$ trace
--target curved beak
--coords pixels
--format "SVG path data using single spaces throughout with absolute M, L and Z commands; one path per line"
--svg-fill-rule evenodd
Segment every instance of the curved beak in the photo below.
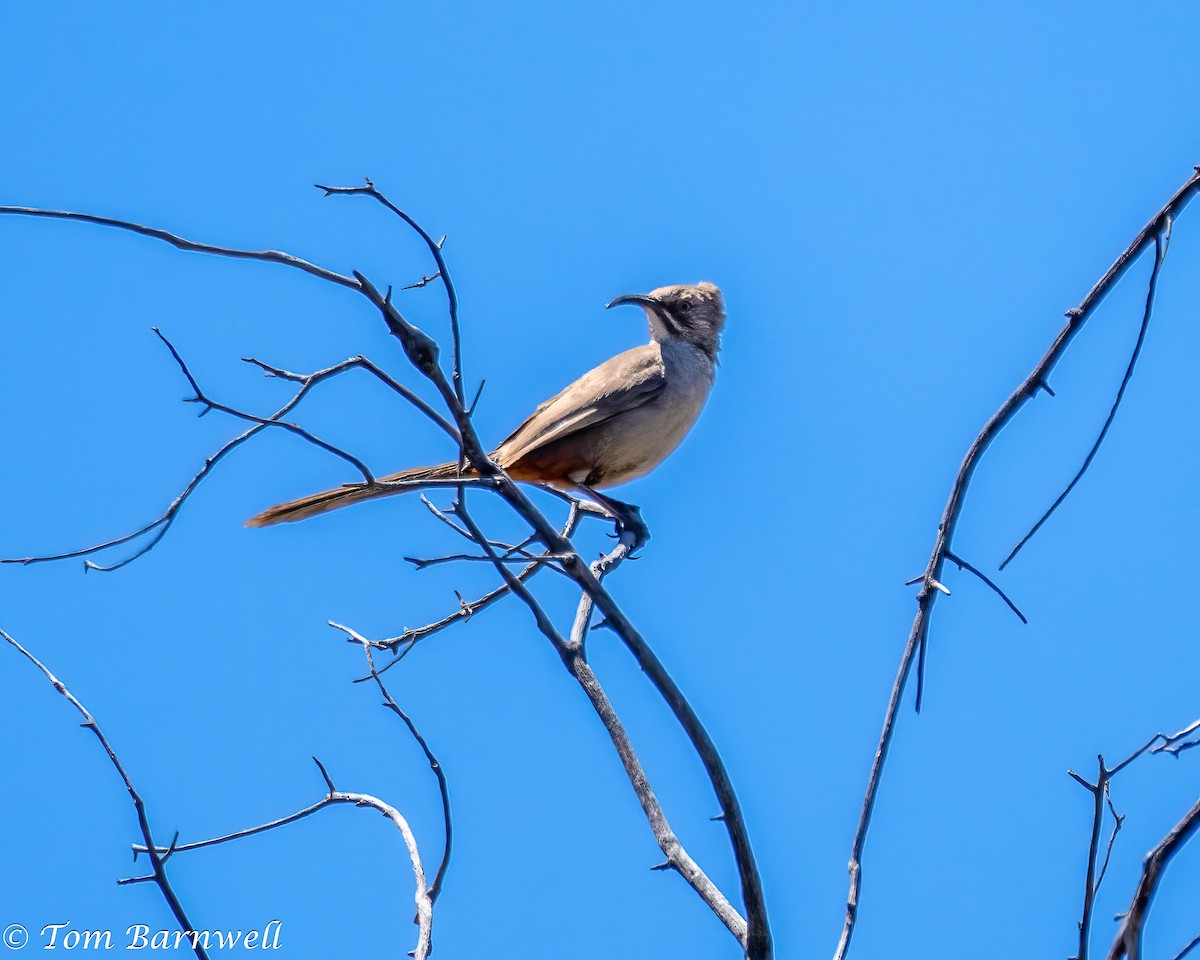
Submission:
M 661 308 L 660 302 L 655 298 L 647 295 L 635 294 L 630 294 L 617 297 L 606 304 L 605 309 L 610 309 L 616 306 L 629 304 L 638 305 L 651 310 L 655 310 Z

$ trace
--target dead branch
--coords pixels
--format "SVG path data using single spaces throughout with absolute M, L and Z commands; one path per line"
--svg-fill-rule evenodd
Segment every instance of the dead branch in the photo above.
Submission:
M 746 906 L 746 933 L 740 940 L 750 960 L 766 960 L 773 952 L 761 881 L 742 811 L 723 761 L 695 711 L 641 635 L 569 542 L 534 505 L 525 492 L 488 458 L 462 399 L 460 355 L 456 346 L 454 382 L 448 381 L 438 362 L 438 343 L 398 313 L 389 293 L 383 294 L 361 272 L 353 271 L 353 280 L 282 253 L 239 251 L 197 243 L 127 221 L 21 207 L 0 207 L 0 213 L 74 219 L 116 227 L 156 238 L 186 250 L 285 264 L 358 291 L 378 310 L 390 334 L 398 340 L 410 362 L 437 389 L 459 432 L 460 454 L 477 476 L 473 484 L 493 488 L 529 526 L 550 554 L 561 556 L 561 566 L 602 613 L 606 623 L 622 640 L 684 730 L 701 760 L 721 808 L 721 819 L 730 839 Z M 452 328 L 457 330 L 456 299 L 440 253 L 441 248 L 405 214 L 386 201 L 368 183 L 368 189 L 346 188 L 345 192 L 371 193 L 421 233 L 434 253 L 452 307 Z M 530 606 L 531 595 L 501 561 L 495 564 L 509 588 Z M 544 632 L 554 627 L 535 604 L 530 607 Z M 578 663 L 590 673 L 585 660 L 577 656 Z M 495 552 L 483 541 L 484 553 Z M 626 763 L 636 791 L 632 767 Z M 710 894 L 710 906 L 720 902 Z M 339 187 L 326 192 L 342 192 Z
M 201 391 L 181 357 L 167 339 L 155 328 L 156 333 L 169 348 L 196 393 L 184 402 L 199 402 L 202 406 L 201 416 L 215 408 L 255 425 L 226 443 L 205 461 L 201 468 L 159 517 L 128 534 L 80 549 L 54 554 L 0 559 L 0 564 L 16 564 L 27 565 L 90 556 L 130 542 L 153 531 L 154 535 L 129 557 L 107 566 L 85 560 L 85 569 L 113 573 L 150 552 L 167 534 L 181 509 L 202 482 L 225 456 L 269 426 L 276 425 L 290 428 L 301 437 L 320 446 L 322 442 L 297 426 L 282 423 L 281 418 L 287 415 L 319 384 L 352 369 L 362 369 L 371 373 L 417 407 L 457 441 L 457 429 L 367 358 L 358 356 L 307 375 L 295 374 L 250 358 L 245 361 L 265 370 L 266 375 L 299 383 L 301 388 L 270 417 L 257 417 L 208 400 Z M 377 486 L 391 485 L 385 481 L 371 480 Z M 433 481 L 429 486 L 444 486 L 446 481 Z
M 1079 923 L 1079 949 L 1073 960 L 1087 960 L 1096 899 L 1107 872 L 1115 842 L 1125 820 L 1125 815 L 1117 813 L 1112 800 L 1111 787 L 1114 778 L 1136 761 L 1145 755 L 1164 752 L 1163 747 L 1172 741 L 1161 733 L 1156 733 L 1113 768 L 1108 768 L 1102 756 L 1098 756 L 1098 773 L 1096 783 L 1092 784 L 1073 770 L 1067 771 L 1070 777 L 1091 793 L 1093 800 L 1093 816 L 1089 842 L 1082 914 Z M 1097 874 L 1098 858 L 1106 808 L 1111 817 L 1113 824 Z M 1187 731 L 1182 731 L 1178 736 L 1185 736 Z
M 280 264 L 298 269 L 324 280 L 354 289 L 359 287 L 355 280 L 283 252 L 271 250 L 263 251 L 249 251 L 211 245 L 185 239 L 162 230 L 127 221 L 74 212 L 15 206 L 0 206 L 0 215 L 16 215 L 74 221 L 106 226 L 139 234 L 166 242 L 183 251 L 195 252 L 237 259 L 247 259 Z
M 434 274 L 411 286 L 420 287 L 436 279 L 441 279 L 447 298 L 453 349 L 452 377 L 459 406 L 464 405 L 461 335 L 458 313 L 458 299 L 451 276 L 443 255 L 444 237 L 439 241 L 435 241 L 416 220 L 399 208 L 377 190 L 369 178 L 365 178 L 364 187 L 339 187 L 314 185 L 324 191 L 326 197 L 334 195 L 365 195 L 374 199 L 404 221 L 412 229 L 417 233 L 426 244 L 438 267 Z M 473 411 L 474 402 L 469 410 Z
M 688 854 L 670 826 L 620 720 L 587 662 L 581 647 L 574 647 L 560 633 L 535 597 L 504 563 L 465 506 L 461 497 L 448 512 L 460 520 L 475 540 L 493 560 L 495 567 L 509 588 L 529 609 L 539 630 L 552 644 L 567 668 L 580 684 L 612 740 L 657 841 L 669 864 L 683 877 L 745 948 L 747 937 L 747 923 L 718 888 Z M 364 641 L 345 628 L 340 627 L 359 643 Z
M 314 757 L 314 762 L 318 767 L 328 788 L 327 794 L 314 804 L 279 819 L 214 838 L 182 844 L 175 844 L 169 849 L 154 846 L 149 838 L 145 844 L 133 844 L 134 855 L 147 853 L 152 858 L 189 852 L 253 836 L 299 821 L 331 806 L 345 804 L 377 810 L 397 828 L 407 849 L 415 880 L 415 899 L 419 932 L 417 945 L 411 955 L 417 960 L 426 960 L 431 951 L 433 897 L 430 893 L 416 840 L 407 821 L 398 810 L 380 799 L 369 794 L 344 792 L 336 789 L 323 764 Z M 145 878 L 135 877 L 118 881 L 124 884 L 137 883 Z
M 181 931 L 188 933 L 195 930 L 171 884 L 165 868 L 166 863 L 178 848 L 174 840 L 165 848 L 156 846 L 144 802 L 114 749 L 92 715 L 61 681 L 38 659 L 4 630 L 0 629 L 0 636 L 39 670 L 59 694 L 63 695 L 83 718 L 82 726 L 94 734 L 121 778 L 134 806 L 140 830 L 144 839 L 153 873 L 145 879 L 156 884 L 172 912 Z M 194 938 L 189 938 L 194 952 L 199 960 L 208 960 L 206 949 Z
M 1108 955 L 1108 960 L 1141 960 L 1141 937 L 1146 918 L 1163 872 L 1173 857 L 1179 852 L 1200 826 L 1200 798 L 1155 848 L 1145 857 L 1141 876 L 1129 908 L 1122 919 L 1118 932 Z M 1184 952 L 1191 949 L 1191 944 Z
M 400 718 L 424 754 L 437 781 L 443 810 L 444 845 L 442 858 L 428 893 L 430 904 L 434 903 L 440 893 L 450 860 L 453 840 L 453 825 L 448 784 L 443 768 L 426 741 L 409 716 L 397 703 L 376 670 L 370 643 L 363 643 L 363 651 L 370 670 L 370 674 L 384 698 L 384 706 Z
M 1123 378 L 1103 426 L 1078 471 L 1064 489 L 1001 563 L 998 569 L 1003 570 L 1032 538 L 1069 495 L 1088 470 L 1113 423 L 1133 374 L 1144 343 L 1152 313 L 1159 275 L 1169 244 L 1172 222 L 1169 215 L 1164 218 L 1161 231 L 1155 236 L 1156 256 L 1148 285 L 1143 317 L 1138 336 Z
M 950 591 L 940 582 L 973 473 L 981 458 L 1003 427 L 1041 390 L 1048 390 L 1048 376 L 1104 297 L 1145 249 L 1154 243 L 1157 255 L 1151 282 L 1155 285 L 1165 247 L 1161 235 L 1200 190 L 1200 171 L 1199 167 L 1145 226 L 1077 306 L 1066 313 L 1066 322 L 1045 354 L 987 422 L 970 446 L 956 474 L 936 532 L 934 545 L 924 572 L 918 578 L 917 609 L 888 701 L 882 730 L 874 756 L 847 867 L 850 877 L 843 928 L 834 956 L 835 960 L 845 960 L 857 920 L 862 882 L 862 859 L 869 828 L 906 683 L 918 653 L 923 664 L 931 618 L 938 595 Z M 923 670 L 918 666 L 917 710 L 921 703 Z M 1147 314 L 1153 301 L 1153 289 L 1147 297 Z

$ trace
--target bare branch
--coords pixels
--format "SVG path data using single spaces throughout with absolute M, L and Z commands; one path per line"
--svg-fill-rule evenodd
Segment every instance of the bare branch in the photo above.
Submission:
M 187 934 L 194 929 L 166 873 L 165 863 L 178 848 L 174 840 L 168 848 L 156 848 L 144 803 L 112 746 L 91 714 L 61 681 L 39 660 L 5 631 L 0 628 L 0 636 L 39 670 L 59 694 L 63 695 L 83 718 L 82 726 L 92 732 L 98 740 L 121 778 L 134 806 L 139 826 L 153 870 L 152 879 L 157 885 L 182 931 Z M 207 952 L 196 938 L 189 938 L 195 954 L 200 960 L 207 960 Z
M 1079 924 L 1079 943 L 1078 952 L 1074 960 L 1087 960 L 1095 900 L 1106 872 L 1113 845 L 1124 820 L 1112 806 L 1109 786 L 1113 772 L 1106 767 L 1102 756 L 1098 756 L 1098 775 L 1096 784 L 1091 784 L 1073 771 L 1068 771 L 1068 775 L 1092 794 L 1093 802 L 1093 818 L 1089 843 L 1082 912 Z M 1114 826 L 1109 838 L 1103 864 L 1097 878 L 1097 865 L 1100 839 L 1106 802 L 1114 817 Z
M 353 456 L 321 441 L 296 425 L 281 422 L 281 418 L 295 408 L 314 387 L 351 369 L 362 369 L 371 373 L 417 407 L 458 442 L 458 430 L 422 400 L 365 357 L 358 356 L 309 374 L 296 374 L 251 358 L 245 359 L 271 376 L 301 384 L 300 390 L 270 417 L 257 417 L 213 401 L 205 395 L 176 349 L 157 328 L 151 328 L 166 345 L 193 389 L 195 395 L 186 402 L 197 402 L 204 406 L 202 413 L 215 409 L 254 424 L 249 430 L 229 441 L 205 461 L 202 468 L 159 517 L 131 533 L 89 547 L 57 554 L 0 559 L 0 563 L 27 565 L 89 556 L 130 542 L 152 531 L 158 531 L 140 549 L 120 562 L 106 566 L 87 561 L 84 570 L 111 572 L 120 569 L 145 555 L 161 541 L 173 524 L 180 510 L 202 481 L 227 454 L 269 426 L 280 426 L 354 464 L 374 486 L 401 489 L 457 486 L 456 481 L 388 481 L 373 479 L 368 468 Z M 471 477 L 467 483 L 479 483 Z
M 563 555 L 563 567 L 582 590 L 589 594 L 610 628 L 619 636 L 675 715 L 698 754 L 720 803 L 724 824 L 730 838 L 746 905 L 748 926 L 743 943 L 749 960 L 766 960 L 773 953 L 761 882 L 742 811 L 721 757 L 698 716 L 648 644 L 570 544 L 532 503 L 524 491 L 490 460 L 477 435 L 463 402 L 456 305 L 445 269 L 440 270 L 451 299 L 456 348 L 454 383 L 449 382 L 438 364 L 439 349 L 435 341 L 403 317 L 390 299 L 357 270 L 352 281 L 280 254 L 264 255 L 187 243 L 184 249 L 285 262 L 357 290 L 379 310 L 389 331 L 400 342 L 411 363 L 437 388 L 461 434 L 461 454 L 479 476 L 474 485 L 493 487 L 530 526 L 551 553 Z M 125 228 L 170 241 L 179 239 L 125 222 L 68 214 L 65 218 L 87 220 Z M 510 588 L 520 596 L 525 588 L 501 562 L 496 564 Z M 56 215 L 51 211 L 32 211 L 26 208 L 0 208 L 0 212 Z M 435 260 L 441 260 L 441 243 L 432 243 Z M 390 208 L 417 229 L 415 222 L 389 204 Z M 557 633 L 548 621 L 538 625 Z M 369 192 L 349 189 L 344 192 Z
M 511 589 L 529 608 L 539 629 L 555 648 L 564 664 L 584 690 L 610 736 L 657 841 L 668 861 L 689 884 L 745 948 L 749 957 L 770 957 L 769 940 L 766 953 L 750 954 L 746 922 L 719 889 L 687 853 L 669 824 L 621 722 L 586 659 L 580 645 L 574 646 L 562 637 L 536 599 L 504 564 L 470 514 L 460 498 L 455 511 L 475 540 L 493 560 L 496 568 Z
M 1001 588 L 979 570 L 947 549 L 946 558 L 956 564 L 960 569 L 964 569 L 973 574 L 987 586 L 993 590 L 1022 622 L 1027 625 L 1029 621 Z
M 405 291 L 409 290 L 422 288 L 440 278 L 440 273 L 435 273 L 431 275 L 424 276 L 418 281 L 401 287 L 400 289 Z
M 1097 893 L 1102 884 L 1107 872 L 1116 838 L 1122 827 L 1126 816 L 1117 812 L 1111 798 L 1111 779 L 1114 772 L 1110 771 L 1109 782 L 1105 784 L 1104 795 L 1105 802 L 1113 820 L 1113 827 L 1108 840 L 1104 857 L 1096 884 Z
M 321 439 L 296 424 L 284 421 L 275 416 L 263 418 L 244 412 L 211 399 L 202 390 L 183 359 L 173 344 L 156 326 L 151 329 L 166 346 L 192 388 L 195 395 L 184 402 L 201 404 L 201 417 L 213 409 L 239 419 L 265 426 L 277 426 L 346 461 L 360 471 L 367 486 L 374 485 L 375 479 L 368 467 L 356 456 Z
M 166 242 L 182 250 L 238 259 L 247 259 L 281 264 L 298 269 L 324 280 L 357 290 L 359 286 L 354 279 L 336 273 L 289 254 L 273 250 L 261 251 L 248 251 L 205 244 L 185 239 L 162 230 L 127 221 L 74 212 L 15 206 L 0 206 L 0 215 L 16 215 L 77 221 L 117 228 Z
M 417 571 L 450 562 L 473 562 L 519 564 L 526 563 L 542 565 L 563 575 L 568 576 L 555 561 L 564 558 L 548 553 L 534 555 L 522 550 L 517 556 L 504 555 L 494 558 L 484 555 L 456 554 L 425 558 L 421 558 L 405 556 L 403 559 L 414 566 Z
M 374 809 L 390 820 L 400 833 L 407 849 L 415 880 L 415 900 L 419 930 L 417 947 L 412 954 L 417 960 L 425 960 L 431 952 L 432 918 L 432 903 L 417 843 L 408 823 L 398 810 L 380 799 L 368 794 L 337 791 L 323 764 L 313 757 L 327 785 L 328 793 L 321 800 L 285 817 L 218 837 L 174 846 L 168 849 L 155 846 L 149 837 L 144 845 L 133 844 L 134 854 L 146 853 L 154 860 L 164 854 L 183 853 L 231 842 L 279 828 L 306 818 L 328 807 L 341 804 L 350 804 L 356 807 Z M 142 878 L 130 878 L 126 883 L 136 882 Z
M 636 533 L 632 531 L 623 531 L 614 549 L 592 564 L 590 570 L 593 577 L 599 582 L 609 573 L 616 569 L 631 554 L 636 544 Z M 594 608 L 594 600 L 588 592 L 582 592 L 569 640 L 573 647 L 582 648 L 585 643 L 587 632 Z
M 422 286 L 436 277 L 442 280 L 447 297 L 453 348 L 453 366 L 452 377 L 459 406 L 464 406 L 462 354 L 457 295 L 442 250 L 445 238 L 436 242 L 416 220 L 395 205 L 376 189 L 368 177 L 363 187 L 338 187 L 315 185 L 327 195 L 365 195 L 373 198 L 399 217 L 415 231 L 426 244 L 437 265 L 437 272 L 431 277 L 413 286 Z
M 362 644 L 362 648 L 370 670 L 370 674 L 384 698 L 384 706 L 400 718 L 424 754 L 437 781 L 443 812 L 444 842 L 443 855 L 433 882 L 429 888 L 429 899 L 432 906 L 440 893 L 450 861 L 453 838 L 453 825 L 448 784 L 443 768 L 426 741 L 409 716 L 397 703 L 384 683 L 376 669 L 370 643 L 356 637 Z M 347 628 L 331 623 L 336 628 L 351 633 Z
M 1141 935 L 1152 900 L 1163 872 L 1171 860 L 1187 842 L 1200 826 L 1200 799 L 1193 806 L 1157 846 L 1145 857 L 1141 876 L 1129 908 L 1122 919 L 1118 932 L 1108 955 L 1108 960 L 1139 960 L 1141 953 Z
M 1167 736 L 1158 733 L 1155 738 L 1161 738 L 1162 743 L 1154 747 L 1151 752 L 1157 753 L 1162 752 L 1176 756 L 1187 750 L 1200 745 L 1200 735 L 1191 740 L 1186 739 L 1200 730 L 1200 718 L 1187 727 L 1174 734 Z
M 1200 189 L 1200 170 L 1195 171 L 1151 219 L 1076 308 L 1068 312 L 1066 323 L 1036 366 L 989 419 L 967 451 L 952 484 L 925 571 L 918 580 L 917 609 L 889 697 L 880 738 L 873 759 L 848 865 L 850 880 L 843 928 L 834 956 L 836 960 L 846 959 L 857 918 L 862 880 L 862 858 L 868 832 L 906 683 L 919 651 L 923 655 L 943 569 L 973 473 L 982 456 L 1005 425 L 1046 385 L 1051 371 L 1101 301 L 1141 253 L 1153 243 L 1159 243 L 1158 236 L 1167 222 L 1175 220 Z M 916 702 L 919 710 L 923 692 L 919 681 Z
M 402 644 L 407 646 L 396 658 L 379 669 L 379 673 L 385 672 L 400 662 L 413 648 L 417 642 L 457 623 L 465 622 L 477 613 L 487 608 L 510 592 L 509 584 L 505 583 L 474 601 L 466 601 L 459 594 L 459 609 L 437 621 L 418 628 L 406 629 L 398 636 L 382 641 L 368 641 L 374 649 L 386 648 L 396 652 Z M 561 534 L 567 539 L 573 535 L 583 513 L 574 502 Z M 526 581 L 542 568 L 541 563 L 530 563 L 515 576 L 520 583 Z M 364 677 L 354 682 L 363 682 L 371 677 Z
M 1153 308 L 1159 275 L 1169 244 L 1172 222 L 1170 216 L 1165 216 L 1161 231 L 1156 234 L 1156 255 L 1147 290 L 1143 317 L 1138 336 L 1123 378 L 1108 415 L 1094 443 L 1078 471 L 1062 492 L 1011 551 L 999 567 L 1002 571 L 1038 531 L 1069 495 L 1089 468 L 1115 419 L 1118 410 L 1132 377 L 1144 343 Z
M 457 443 L 461 441 L 456 427 L 448 421 L 430 405 L 407 387 L 397 381 L 376 364 L 364 356 L 359 355 L 329 369 L 339 371 L 343 369 L 360 368 L 370 373 L 395 392 L 415 406 Z M 254 358 L 247 357 L 243 361 L 261 368 L 267 376 L 303 383 L 312 379 L 319 374 L 304 375 L 293 373 L 267 364 Z

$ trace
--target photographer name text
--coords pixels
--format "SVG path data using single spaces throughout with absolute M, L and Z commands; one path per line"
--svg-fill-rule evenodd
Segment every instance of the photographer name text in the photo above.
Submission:
M 272 920 L 260 929 L 242 930 L 154 930 L 147 924 L 132 924 L 121 934 L 108 929 L 95 930 L 75 928 L 70 921 L 45 924 L 32 944 L 28 929 L 23 924 L 11 924 L 3 931 L 3 943 L 11 950 L 21 950 L 28 945 L 34 949 L 75 951 L 150 950 L 156 951 L 195 950 L 198 946 L 208 950 L 278 950 L 281 946 L 282 920 Z

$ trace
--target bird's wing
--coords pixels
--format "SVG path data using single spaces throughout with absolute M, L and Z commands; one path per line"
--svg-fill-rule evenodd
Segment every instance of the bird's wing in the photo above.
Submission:
M 621 353 L 593 369 L 537 408 L 496 450 L 500 464 L 512 464 L 535 449 L 594 426 L 645 404 L 661 393 L 666 387 L 665 371 L 658 343 L 652 342 Z

